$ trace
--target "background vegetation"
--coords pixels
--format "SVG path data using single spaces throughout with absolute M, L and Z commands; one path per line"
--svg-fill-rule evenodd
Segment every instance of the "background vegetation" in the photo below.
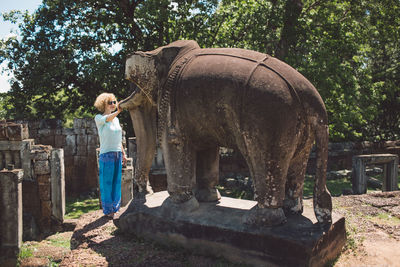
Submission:
M 14 75 L 9 93 L 0 95 L 0 117 L 9 119 L 52 118 L 61 118 L 66 122 L 73 117 L 93 116 L 96 112 L 92 106 L 96 96 L 103 91 L 114 92 L 120 100 L 130 94 L 130 86 L 124 78 L 124 63 L 128 54 L 137 50 L 150 50 L 178 39 L 194 39 L 203 47 L 234 47 L 251 49 L 270 54 L 290 64 L 306 76 L 318 89 L 326 104 L 330 119 L 331 141 L 356 140 L 379 140 L 398 139 L 400 134 L 400 15 L 400 0 L 349 0 L 345 1 L 293 0 L 221 0 L 199 1 L 183 0 L 172 2 L 168 0 L 92 0 L 84 1 L 62 0 L 45 0 L 36 12 L 31 14 L 14 11 L 3 15 L 3 19 L 19 23 L 20 37 L 0 41 L 0 63 L 6 60 Z M 122 122 L 129 124 L 128 114 L 124 113 Z M 125 129 L 129 131 L 133 128 L 128 125 Z

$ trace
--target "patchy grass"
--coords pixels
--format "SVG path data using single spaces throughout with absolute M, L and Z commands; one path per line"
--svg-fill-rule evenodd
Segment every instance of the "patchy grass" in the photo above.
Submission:
M 59 255 L 66 252 L 70 251 L 70 242 L 71 236 L 66 233 L 57 233 L 46 238 L 46 239 L 39 242 L 35 241 L 28 241 L 23 243 L 20 250 L 18 257 L 18 265 L 20 265 L 23 260 L 30 258 L 45 258 L 49 259 L 49 266 L 59 266 L 59 263 L 61 260 Z M 79 198 L 74 199 L 68 199 L 66 202 L 66 213 L 64 218 L 69 219 L 76 219 L 85 213 L 92 211 L 98 210 L 100 207 L 98 198 L 89 198 L 85 199 Z M 111 231 L 116 229 L 106 229 Z
M 330 192 L 332 196 L 338 196 L 342 195 L 343 190 L 346 189 L 353 187 L 351 182 L 350 177 L 346 177 L 346 178 L 337 179 L 333 180 L 328 180 L 327 183 L 327 187 Z M 304 197 L 312 197 L 313 195 L 314 181 L 314 176 L 310 175 L 306 175 L 304 185 L 304 194 L 303 192 Z
M 377 224 L 389 225 L 393 226 L 400 225 L 400 219 L 390 214 L 383 212 L 385 213 L 379 213 L 378 215 L 374 216 L 367 216 L 368 219 L 373 222 Z
M 29 243 L 24 243 L 21 247 L 18 256 L 19 261 L 23 259 L 28 258 L 33 256 L 33 253 L 36 248 L 35 247 L 37 246 L 33 246 Z
M 66 238 L 66 237 L 58 233 L 46 239 L 48 240 L 50 245 L 57 247 L 60 247 L 65 248 L 70 250 L 70 238 Z
M 66 211 L 65 218 L 68 219 L 78 219 L 81 215 L 89 212 L 92 211 L 100 209 L 99 203 L 99 199 L 97 198 L 93 198 L 83 199 L 77 198 L 79 199 L 71 199 L 66 201 Z

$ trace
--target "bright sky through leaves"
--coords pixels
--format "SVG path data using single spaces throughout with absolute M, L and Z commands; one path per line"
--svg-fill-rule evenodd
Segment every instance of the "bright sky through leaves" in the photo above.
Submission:
M 14 1 L 4 0 L 0 0 L 0 39 L 4 39 L 9 37 L 11 35 L 16 35 L 9 32 L 11 31 L 16 32 L 18 28 L 18 26 L 9 22 L 5 22 L 3 19 L 2 14 L 8 12 L 12 10 L 19 10 L 23 11 L 28 10 L 29 13 L 33 13 L 39 6 L 43 2 L 40 0 L 22 0 Z M 1 73 L 1 71 L 6 65 L 4 63 L 0 65 L 0 92 L 5 92 L 9 90 L 10 86 L 7 80 L 11 78 L 5 73 Z

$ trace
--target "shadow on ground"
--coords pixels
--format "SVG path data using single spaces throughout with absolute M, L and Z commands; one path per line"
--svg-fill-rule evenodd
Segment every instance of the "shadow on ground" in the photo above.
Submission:
M 208 257 L 194 254 L 179 247 L 173 246 L 164 246 L 143 240 L 137 237 L 119 232 L 111 220 L 103 216 L 101 211 L 96 211 L 84 215 L 80 218 L 71 239 L 71 253 L 64 258 L 60 266 L 155 266 L 236 266 L 220 258 Z

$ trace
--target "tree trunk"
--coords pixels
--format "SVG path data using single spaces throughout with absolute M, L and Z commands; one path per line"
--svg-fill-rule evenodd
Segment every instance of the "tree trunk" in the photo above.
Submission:
M 303 4 L 301 0 L 288 0 L 285 6 L 284 25 L 282 29 L 281 36 L 278 46 L 275 52 L 275 56 L 280 59 L 283 60 L 288 56 L 289 48 L 296 46 L 297 36 L 297 29 L 298 19 L 301 13 L 303 8 Z

